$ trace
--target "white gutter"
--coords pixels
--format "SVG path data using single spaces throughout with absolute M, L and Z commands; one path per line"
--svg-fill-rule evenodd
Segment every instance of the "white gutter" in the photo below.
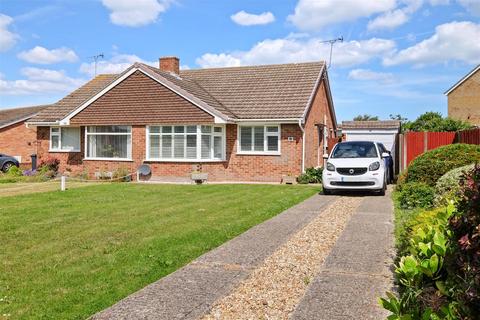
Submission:
M 305 171 L 305 131 L 302 125 L 302 121 L 300 118 L 298 121 L 298 124 L 302 132 L 302 157 L 301 168 L 303 174 Z

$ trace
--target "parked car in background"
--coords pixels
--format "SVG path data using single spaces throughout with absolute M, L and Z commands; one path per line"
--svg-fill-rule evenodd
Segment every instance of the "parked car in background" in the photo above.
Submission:
M 13 166 L 19 167 L 19 163 L 16 158 L 4 154 L 0 154 L 0 170 L 4 172 L 6 172 Z
M 383 151 L 379 144 L 371 141 L 352 141 L 338 143 L 333 149 L 331 153 L 323 156 L 327 161 L 322 174 L 323 182 L 323 189 L 325 194 L 330 194 L 336 190 L 367 190 L 375 191 L 384 196 L 390 175 L 389 163 L 386 159 L 390 157 L 389 153 Z

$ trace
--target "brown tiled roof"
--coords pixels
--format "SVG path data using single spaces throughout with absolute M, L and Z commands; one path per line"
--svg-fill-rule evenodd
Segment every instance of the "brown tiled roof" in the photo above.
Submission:
M 8 109 L 0 110 L 0 129 L 5 127 L 23 120 L 27 120 L 36 114 L 40 111 L 49 106 L 47 105 L 40 105 L 38 106 L 34 106 L 18 108 L 12 108 Z
M 120 75 L 110 74 L 103 74 L 97 76 L 85 84 L 62 99 L 43 110 L 29 120 L 32 122 L 53 122 L 62 119 L 89 99 L 106 87 Z
M 359 130 L 364 129 L 399 129 L 401 124 L 400 121 L 396 120 L 379 120 L 377 121 L 343 121 L 342 124 L 342 129 L 355 129 Z
M 153 74 L 182 90 L 188 95 L 199 101 L 228 118 L 235 119 L 284 119 L 289 118 L 300 119 L 303 115 L 324 65 L 323 62 L 287 64 L 190 70 L 182 70 L 178 76 L 138 62 L 119 75 L 100 75 L 32 118 L 30 122 L 52 122 L 63 119 L 89 99 L 134 67 L 138 67 L 148 73 Z
M 227 108 L 239 119 L 266 119 L 289 118 L 301 118 L 305 110 L 323 66 L 324 62 L 314 62 L 312 63 L 284 64 L 240 67 L 218 68 L 191 70 L 181 70 L 180 77 L 193 80 Z

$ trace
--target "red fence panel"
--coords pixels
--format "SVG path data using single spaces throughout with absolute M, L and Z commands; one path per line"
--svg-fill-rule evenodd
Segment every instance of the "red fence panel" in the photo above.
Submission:
M 454 132 L 428 132 L 427 135 L 427 150 L 431 150 L 441 146 L 452 144 L 455 142 L 456 133 Z
M 408 166 L 409 163 L 419 155 L 422 154 L 425 150 L 425 144 L 424 146 L 425 137 L 423 132 L 409 132 L 404 135 L 405 139 L 406 157 L 407 162 L 406 165 Z
M 460 131 L 457 134 L 457 142 L 460 143 L 473 144 L 480 145 L 480 128 L 476 128 L 478 129 L 475 129 Z

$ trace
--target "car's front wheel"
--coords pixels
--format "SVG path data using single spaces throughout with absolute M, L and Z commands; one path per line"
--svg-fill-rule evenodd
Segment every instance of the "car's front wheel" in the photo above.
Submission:
M 8 172 L 9 169 L 13 166 L 14 166 L 14 163 L 12 162 L 7 162 L 3 165 L 2 170 L 4 173 Z
M 323 188 L 323 194 L 326 195 L 331 195 L 332 193 L 332 191 L 328 189 Z
M 384 179 L 384 180 L 382 188 L 378 191 L 378 195 L 383 196 L 386 194 L 387 184 L 387 180 L 385 176 Z

